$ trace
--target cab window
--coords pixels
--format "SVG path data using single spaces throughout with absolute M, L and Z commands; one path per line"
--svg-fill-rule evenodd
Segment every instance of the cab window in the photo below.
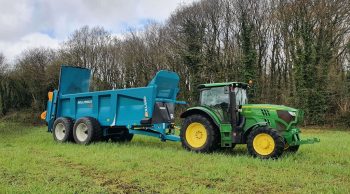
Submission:
M 225 87 L 215 87 L 211 88 L 202 90 L 200 98 L 200 103 L 203 105 L 210 106 L 214 106 L 226 104 L 228 105 L 229 103 L 229 95 L 226 91 L 225 93 Z

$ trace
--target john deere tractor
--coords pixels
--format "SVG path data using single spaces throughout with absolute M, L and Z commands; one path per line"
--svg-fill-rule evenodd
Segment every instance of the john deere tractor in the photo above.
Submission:
M 181 118 L 184 118 L 180 133 L 182 145 L 186 149 L 197 152 L 210 152 L 222 147 L 233 147 L 237 144 L 247 144 L 248 151 L 252 156 L 265 159 L 272 158 L 278 158 L 285 152 L 297 152 L 301 144 L 311 144 L 320 141 L 316 138 L 301 140 L 300 135 L 301 132 L 297 125 L 303 121 L 303 112 L 300 110 L 281 105 L 263 104 L 249 104 L 247 94 L 248 84 L 239 82 L 228 82 L 226 83 L 221 83 L 203 84 L 199 86 L 200 93 L 199 106 L 191 107 L 181 114 Z

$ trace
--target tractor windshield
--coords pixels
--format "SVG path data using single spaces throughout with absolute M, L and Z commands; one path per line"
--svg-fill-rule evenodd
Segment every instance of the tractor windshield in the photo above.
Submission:
M 200 103 L 202 106 L 206 106 L 211 107 L 212 110 L 221 118 L 222 122 L 229 123 L 230 121 L 230 115 L 231 115 L 229 106 L 230 104 L 230 97 L 229 90 L 230 90 L 229 86 L 225 86 L 223 87 L 214 87 L 202 89 L 200 93 Z M 248 103 L 246 91 L 244 88 L 236 87 L 235 86 L 234 90 L 236 101 L 236 105 L 237 107 Z
M 224 105 L 228 106 L 229 102 L 229 96 L 227 92 L 225 94 L 225 88 L 223 87 L 212 87 L 214 88 L 206 89 L 201 91 L 200 99 L 200 103 L 203 105 L 212 106 L 217 106 Z
M 213 87 L 211 88 L 202 90 L 201 92 L 200 99 L 200 104 L 213 107 L 214 106 L 228 106 L 230 102 L 229 98 L 228 89 L 225 87 Z M 236 88 L 235 86 L 234 91 L 236 95 L 236 105 L 243 105 L 248 103 L 248 97 L 247 99 L 246 89 L 237 87 Z

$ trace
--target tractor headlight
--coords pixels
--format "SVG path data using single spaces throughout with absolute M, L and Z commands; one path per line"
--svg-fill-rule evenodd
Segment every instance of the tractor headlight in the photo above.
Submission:
M 291 111 L 288 111 L 288 112 L 291 116 L 296 117 L 296 113 Z
M 296 113 L 294 112 L 282 110 L 277 110 L 278 117 L 284 121 L 288 124 L 295 119 L 296 115 Z

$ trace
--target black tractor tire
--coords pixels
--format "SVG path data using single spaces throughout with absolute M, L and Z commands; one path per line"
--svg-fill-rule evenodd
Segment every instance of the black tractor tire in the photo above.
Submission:
M 289 145 L 287 144 L 289 143 L 285 143 L 287 148 L 286 147 L 284 151 L 287 153 L 296 153 L 299 149 L 300 145 L 287 146 Z M 300 139 L 299 136 L 299 134 L 295 135 L 297 136 L 293 136 L 293 140 L 296 141 Z M 284 141 L 286 142 L 286 140 Z
M 90 143 L 102 140 L 103 135 L 103 131 L 99 123 L 95 118 L 89 117 L 82 117 L 75 122 L 73 129 L 73 136 L 76 143 L 86 145 L 90 144 Z
M 207 153 L 211 152 L 215 150 L 219 147 L 220 138 L 220 134 L 219 132 L 213 124 L 208 118 L 204 116 L 199 114 L 194 114 L 196 115 L 191 115 L 185 118 L 183 122 L 182 126 L 180 130 L 180 136 L 182 144 L 182 146 L 186 149 L 190 151 L 205 153 Z M 186 138 L 186 133 L 188 129 L 188 126 L 193 123 L 199 123 L 203 126 L 204 126 L 207 136 L 206 137 L 205 142 L 202 146 L 198 147 L 195 147 L 190 144 Z
M 290 153 L 296 153 L 299 149 L 300 145 L 296 145 L 294 146 L 290 146 L 285 150 L 283 151 Z
M 276 159 L 280 157 L 283 153 L 285 144 L 284 141 L 283 137 L 274 129 L 266 127 L 259 127 L 254 130 L 248 135 L 247 145 L 248 151 L 253 157 L 257 157 L 263 159 Z M 273 140 L 274 141 L 274 145 L 273 150 L 269 153 L 265 155 L 261 154 L 259 154 L 253 144 L 255 137 L 259 135 L 260 134 L 262 134 L 270 136 Z
M 73 122 L 71 118 L 65 117 L 60 117 L 56 119 L 53 125 L 53 127 L 52 131 L 53 137 L 56 142 L 62 143 L 70 141 L 73 141 Z
M 116 134 L 111 136 L 110 138 L 112 142 L 130 142 L 133 138 L 134 134 L 130 134 L 128 130 L 129 129 L 123 129 L 120 134 Z

